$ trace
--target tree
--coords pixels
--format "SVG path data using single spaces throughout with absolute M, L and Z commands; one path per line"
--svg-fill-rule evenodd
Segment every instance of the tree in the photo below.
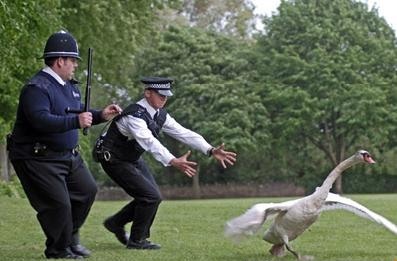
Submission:
M 43 53 L 44 45 L 48 37 L 60 25 L 59 12 L 59 1 L 42 0 L 40 1 L 7 1 L 0 1 L 0 19 L 1 23 L 0 30 L 0 107 L 3 108 L 0 117 L 0 156 L 0 165 L 2 168 L 4 177 L 8 177 L 8 165 L 4 146 L 6 134 L 10 132 L 14 123 L 19 94 L 19 92 L 23 85 L 42 64 L 42 60 L 38 59 Z
M 258 54 L 263 54 L 258 68 L 271 87 L 266 93 L 266 105 L 271 116 L 273 132 L 282 133 L 282 137 L 292 139 L 296 143 L 309 142 L 322 152 L 334 166 L 344 159 L 346 154 L 362 146 L 373 152 L 377 152 L 388 143 L 390 134 L 395 132 L 397 118 L 395 88 L 397 80 L 395 72 L 397 56 L 396 39 L 392 29 L 388 26 L 384 19 L 379 17 L 376 9 L 368 11 L 367 4 L 350 0 L 297 0 L 293 1 L 281 1 L 277 15 L 264 20 L 266 32 L 258 40 Z M 342 184 L 340 178 L 336 183 L 336 192 L 342 192 Z
M 0 90 L 0 106 L 5 109 L 0 116 L 0 134 L 3 138 L 8 131 L 9 131 L 14 120 L 19 91 L 24 83 L 41 65 L 41 60 L 38 59 L 42 54 L 45 42 L 53 28 L 60 24 L 57 16 L 57 8 L 59 3 L 55 1 L 27 2 L 13 1 L 2 1 L 0 8 L 0 19 L 2 22 L 0 33 L 0 83 L 2 87 Z M 51 27 L 47 25 L 52 23 Z M 54 9 L 55 11 L 48 11 Z
M 73 1 L 66 1 L 62 0 L 62 5 L 64 12 L 62 18 L 65 26 L 78 40 L 82 57 L 86 57 L 88 47 L 94 48 L 94 58 L 93 65 L 96 87 L 105 93 L 101 96 L 93 96 L 93 102 L 99 104 L 98 99 L 103 106 L 103 98 L 112 99 L 121 102 L 125 99 L 124 90 L 126 86 L 131 86 L 133 82 L 131 78 L 131 71 L 133 67 L 135 52 L 147 41 L 149 36 L 153 33 L 157 10 L 175 1 L 163 1 L 153 0 L 149 1 L 137 0 L 133 1 L 107 0 L 93 1 L 89 0 Z M 80 78 L 84 78 L 84 70 L 81 70 Z
M 167 108 L 176 119 L 183 125 L 200 133 L 216 146 L 225 141 L 227 148 L 237 151 L 241 154 L 248 153 L 255 154 L 258 142 L 266 148 L 267 128 L 267 113 L 258 95 L 253 91 L 252 80 L 256 73 L 251 62 L 250 58 L 254 58 L 248 43 L 244 42 L 212 32 L 207 32 L 197 28 L 181 27 L 171 27 L 166 31 L 162 33 L 136 57 L 137 70 L 134 74 L 138 81 L 141 76 L 167 76 L 175 79 L 174 87 L 175 95 L 168 100 Z M 251 174 L 244 171 L 239 172 L 235 167 L 227 171 L 228 175 L 217 165 L 210 161 L 200 159 L 201 180 L 207 183 L 220 182 Z M 171 140 L 166 140 L 167 147 L 177 156 L 185 152 L 186 148 Z M 250 160 L 239 163 L 242 169 L 249 169 Z M 172 172 L 161 176 L 172 177 Z M 197 156 L 193 154 L 193 159 Z
M 190 26 L 203 29 L 204 30 L 227 34 L 236 38 L 249 38 L 255 29 L 255 15 L 253 12 L 254 6 L 250 1 L 242 0 L 185 0 L 180 2 L 180 4 L 172 6 L 172 9 L 166 9 L 158 13 L 162 16 L 165 26 L 174 25 Z
M 63 9 L 62 18 L 64 28 L 72 33 L 78 41 L 82 58 L 76 79 L 81 81 L 84 88 L 86 73 L 86 60 L 88 48 L 93 48 L 93 73 L 91 98 L 92 108 L 100 108 L 107 104 L 114 102 L 123 105 L 127 104 L 132 100 L 125 90 L 132 89 L 135 79 L 130 75 L 133 70 L 135 54 L 146 42 L 151 40 L 151 36 L 155 30 L 158 10 L 173 4 L 176 0 L 149 0 L 136 0 L 132 1 L 118 0 L 103 0 L 93 1 L 89 0 L 73 1 L 61 0 Z M 103 126 L 96 126 L 91 129 L 89 137 L 81 137 L 80 142 L 83 148 L 83 153 L 90 168 L 100 183 L 106 183 L 107 177 L 92 159 L 90 152 L 95 140 Z

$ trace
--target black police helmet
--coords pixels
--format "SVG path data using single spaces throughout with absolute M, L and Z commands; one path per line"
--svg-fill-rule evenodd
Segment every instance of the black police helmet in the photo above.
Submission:
M 77 43 L 74 37 L 69 33 L 62 30 L 51 35 L 48 39 L 45 46 L 44 51 L 42 58 L 59 57 L 72 57 L 80 59 L 78 47 Z

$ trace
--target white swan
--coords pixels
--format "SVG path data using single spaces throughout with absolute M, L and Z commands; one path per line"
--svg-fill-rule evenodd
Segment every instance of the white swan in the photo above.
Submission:
M 225 228 L 225 235 L 234 239 L 238 239 L 246 235 L 252 235 L 259 230 L 265 221 L 270 217 L 274 216 L 275 218 L 273 222 L 265 232 L 263 239 L 273 245 L 269 252 L 273 255 L 282 257 L 285 253 L 285 247 L 300 260 L 308 260 L 313 258 L 310 256 L 302 256 L 291 248 L 289 243 L 300 235 L 316 221 L 322 211 L 336 209 L 343 209 L 348 210 L 362 217 L 367 218 L 384 226 L 392 232 L 397 234 L 397 226 L 383 217 L 373 212 L 356 202 L 350 199 L 329 192 L 334 182 L 341 173 L 348 168 L 358 163 L 367 163 L 371 164 L 375 162 L 367 151 L 361 150 L 354 155 L 340 163 L 328 176 L 320 187 L 312 194 L 302 198 L 278 203 L 266 203 L 256 204 L 240 216 L 233 219 L 227 222 Z

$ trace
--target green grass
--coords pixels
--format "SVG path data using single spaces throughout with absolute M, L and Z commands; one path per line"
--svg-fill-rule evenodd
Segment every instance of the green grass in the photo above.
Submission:
M 82 241 L 85 246 L 91 249 L 93 253 L 89 260 L 113 261 L 120 260 L 159 260 L 163 261 L 194 260 L 213 261 L 211 260 L 250 261 L 296 260 L 289 252 L 284 258 L 274 258 L 267 252 L 271 245 L 261 240 L 262 232 L 245 240 L 239 245 L 234 244 L 223 236 L 223 228 L 225 221 L 240 214 L 254 203 L 285 200 L 288 198 L 250 198 L 245 199 L 196 200 L 187 201 L 164 201 L 161 205 L 153 227 L 151 241 L 162 244 L 162 249 L 158 251 L 146 251 L 128 250 L 116 241 L 112 234 L 108 233 L 102 226 L 103 220 L 123 206 L 127 202 L 95 202 L 89 217 L 81 232 Z M 315 260 L 344 261 L 395 261 L 397 257 L 397 236 L 393 234 L 381 226 L 356 216 L 346 211 L 325 212 L 314 225 L 300 237 L 292 242 L 292 246 L 301 254 L 314 256 Z M 0 197 L 0 260 L 33 260 L 44 259 L 43 251 L 45 238 L 35 217 L 35 213 L 28 203 L 26 199 L 20 199 Z M 393 194 L 385 195 L 350 195 L 350 197 L 397 224 L 397 195 Z

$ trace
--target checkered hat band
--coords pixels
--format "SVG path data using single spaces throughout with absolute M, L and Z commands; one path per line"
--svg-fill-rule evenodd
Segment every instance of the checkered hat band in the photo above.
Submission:
M 169 83 L 165 83 L 163 84 L 146 84 L 146 88 L 148 88 L 160 90 L 169 90 L 171 88 L 171 84 Z

